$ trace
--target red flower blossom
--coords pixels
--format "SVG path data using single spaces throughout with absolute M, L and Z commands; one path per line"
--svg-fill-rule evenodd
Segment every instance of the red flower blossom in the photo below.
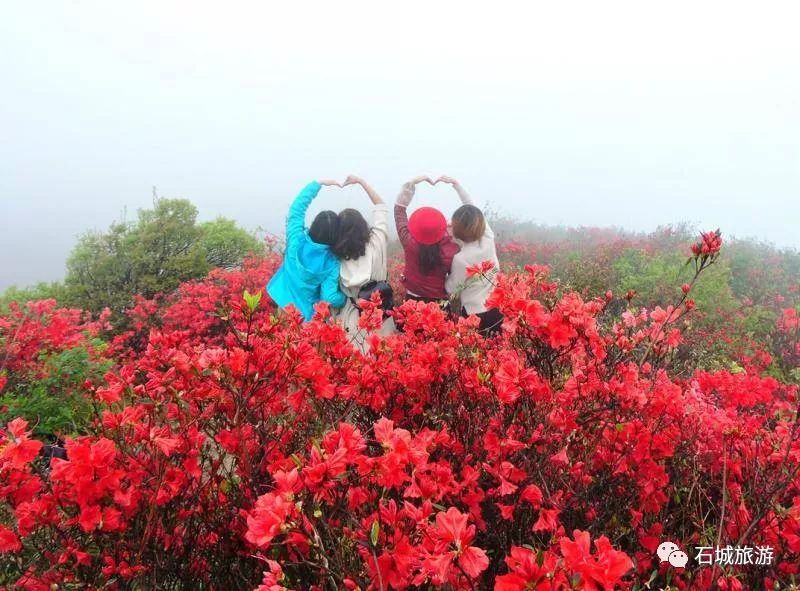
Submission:
M 27 421 L 21 418 L 16 418 L 8 424 L 5 443 L 3 442 L 2 433 L 0 433 L 0 460 L 8 461 L 13 468 L 21 469 L 35 458 L 38 454 L 42 447 L 42 443 L 34 439 L 30 439 L 30 433 L 27 429 L 28 425 Z
M 1 525 L 0 526 L 0 554 L 5 553 L 11 553 L 18 552 L 22 549 L 22 545 L 19 539 L 15 533 Z
M 489 563 L 488 558 L 483 550 L 470 544 L 475 536 L 475 525 L 467 525 L 468 516 L 451 507 L 445 512 L 437 513 L 433 535 L 437 538 L 438 542 L 433 554 L 426 561 L 427 568 L 431 571 L 435 584 L 441 584 L 449 579 L 454 561 L 470 577 L 475 578 L 486 569 Z
M 603 285 L 580 295 L 548 279 L 547 269 L 539 265 L 497 274 L 491 300 L 505 315 L 503 335 L 488 341 L 475 332 L 475 319 L 454 321 L 435 304 L 405 303 L 394 311 L 405 319 L 405 333 L 373 340 L 369 356 L 355 354 L 342 329 L 326 317 L 302 324 L 296 312 L 279 313 L 268 304 L 243 310 L 242 291 L 258 292 L 277 265 L 274 257 L 233 270 L 220 270 L 151 301 L 139 298 L 128 316 L 132 327 L 106 347 L 93 348 L 92 327 L 79 311 L 60 311 L 54 302 L 35 303 L 0 315 L 3 374 L 13 386 L 37 383 L 48 375 L 47 356 L 76 348 L 111 365 L 103 378 L 81 379 L 64 394 L 89 402 L 91 417 L 65 445 L 66 458 L 46 461 L 26 422 L 18 418 L 0 432 L 0 552 L 14 552 L 6 579 L 24 588 L 147 586 L 154 580 L 194 581 L 211 588 L 261 584 L 261 591 L 337 588 L 375 590 L 426 588 L 523 590 L 606 589 L 642 584 L 656 571 L 653 587 L 667 584 L 653 552 L 663 538 L 688 547 L 697 540 L 680 538 L 709 516 L 703 503 L 674 514 L 671 499 L 684 499 L 687 481 L 701 498 L 717 498 L 723 470 L 726 477 L 725 538 L 738 539 L 753 520 L 760 500 L 774 493 L 775 505 L 749 533 L 749 542 L 776 548 L 772 579 L 796 573 L 800 548 L 800 501 L 774 468 L 796 468 L 799 433 L 793 426 L 799 389 L 786 379 L 799 350 L 794 296 L 758 300 L 778 316 L 767 350 L 750 340 L 736 370 L 701 371 L 694 364 L 706 354 L 696 336 L 707 318 L 693 314 L 691 326 L 682 319 L 692 300 L 677 309 L 644 296 L 646 308 L 608 296 Z M 711 585 L 711 568 L 670 574 L 679 587 L 703 589 Z M 749 323 L 740 318 L 703 336 L 735 349 L 729 329 Z M 614 532 L 617 548 L 631 548 L 638 568 L 602 536 L 593 545 L 585 529 Z M 745 589 L 764 586 L 759 570 L 735 572 Z M 721 350 L 715 347 L 711 365 L 720 368 Z M 700 254 L 696 269 L 713 260 Z
M 494 262 L 487 260 L 488 261 L 483 261 L 479 264 L 473 265 L 468 266 L 466 270 L 466 274 L 468 278 L 478 275 L 486 275 L 495 268 Z
M 557 557 L 551 552 L 547 551 L 543 553 L 543 559 L 540 565 L 537 558 L 537 554 L 529 549 L 516 546 L 512 546 L 510 554 L 505 560 L 510 572 L 507 574 L 498 576 L 495 581 L 494 591 L 549 591 L 561 588 L 567 584 L 564 574 L 559 571 L 557 565 Z
M 589 533 L 575 529 L 573 533 L 574 541 L 566 537 L 560 539 L 560 546 L 567 570 L 579 574 L 583 583 L 583 588 L 589 591 L 594 591 L 598 589 L 613 590 L 625 574 L 633 567 L 633 563 L 624 552 L 617 551 L 612 548 L 608 539 L 603 535 L 595 541 L 596 554 L 591 554 Z
M 701 233 L 699 241 L 692 245 L 691 250 L 695 257 L 702 256 L 707 257 L 717 255 L 720 251 L 722 244 L 721 232 L 719 230 Z

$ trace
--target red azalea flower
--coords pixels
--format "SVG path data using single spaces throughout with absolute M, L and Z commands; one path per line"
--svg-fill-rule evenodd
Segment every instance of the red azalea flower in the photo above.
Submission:
M 455 559 L 464 572 L 472 578 L 476 577 L 487 568 L 489 563 L 488 558 L 483 550 L 470 545 L 475 536 L 475 525 L 467 525 L 468 516 L 451 507 L 445 512 L 437 513 L 434 532 L 440 543 L 438 555 L 430 560 L 429 564 L 437 575 L 438 580 L 446 581 L 449 575 L 451 562 Z
M 580 575 L 585 589 L 592 591 L 602 588 L 606 591 L 612 591 L 622 578 L 633 566 L 631 559 L 623 552 L 617 551 L 612 548 L 608 539 L 603 535 L 595 541 L 596 554 L 591 554 L 589 533 L 575 529 L 573 533 L 574 541 L 566 537 L 560 539 L 560 548 L 565 561 L 565 568 Z
M 508 574 L 498 576 L 495 580 L 494 591 L 549 591 L 562 588 L 562 585 L 566 586 L 566 581 L 563 573 L 559 572 L 557 565 L 557 558 L 552 552 L 544 551 L 541 566 L 538 562 L 536 553 L 526 547 L 511 546 L 510 555 L 504 560 L 509 569 Z
M 22 549 L 22 545 L 16 534 L 12 531 L 0 524 L 0 553 L 12 553 L 20 551 Z
M 38 455 L 42 447 L 42 443 L 36 440 L 30 439 L 30 433 L 27 429 L 29 424 L 23 419 L 18 417 L 10 422 L 7 427 L 9 436 L 7 443 L 0 448 L 0 459 L 8 461 L 13 468 L 22 469 Z

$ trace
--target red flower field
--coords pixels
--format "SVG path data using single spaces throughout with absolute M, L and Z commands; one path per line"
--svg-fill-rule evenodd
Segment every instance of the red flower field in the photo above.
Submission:
M 588 297 L 551 280 L 544 265 L 499 272 L 492 301 L 506 316 L 503 333 L 487 341 L 476 332 L 476 318 L 454 321 L 435 306 L 406 301 L 394 312 L 405 321 L 405 333 L 372 342 L 369 356 L 356 352 L 321 304 L 313 321 L 304 325 L 298 312 L 278 313 L 259 293 L 279 262 L 275 257 L 248 261 L 241 270 L 218 270 L 157 300 L 141 300 L 128 312 L 131 330 L 104 341 L 107 318 L 92 319 L 47 300 L 16 306 L 0 319 L 0 390 L 47 376 L 46 355 L 82 346 L 90 360 L 110 367 L 103 377 L 64 387 L 88 405 L 85 432 L 65 440 L 66 456 L 49 458 L 31 423 L 19 417 L 0 429 L 0 586 L 11 590 L 91 589 L 428 590 L 788 589 L 800 582 L 800 411 L 797 385 L 766 372 L 766 362 L 797 367 L 800 326 L 795 308 L 787 308 L 774 327 L 773 350 L 750 350 L 735 368 L 688 367 L 686 360 L 703 358 L 691 329 L 694 287 L 720 255 L 721 235 L 710 231 L 688 248 L 694 280 L 676 283 L 674 302 L 645 308 L 632 297 Z M 762 564 L 698 564 L 696 547 L 771 548 L 771 560 Z M 657 548 L 668 540 L 690 555 L 685 568 L 659 561 Z M 378 310 L 362 315 L 365 327 L 380 320 Z

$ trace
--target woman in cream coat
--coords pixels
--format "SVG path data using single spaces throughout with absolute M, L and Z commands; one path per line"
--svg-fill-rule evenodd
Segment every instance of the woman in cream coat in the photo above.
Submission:
M 366 330 L 358 328 L 360 312 L 354 302 L 357 301 L 360 288 L 370 281 L 385 281 L 388 277 L 388 207 L 372 187 L 361 178 L 351 175 L 346 179 L 344 186 L 356 184 L 361 185 L 373 203 L 373 217 L 371 227 L 357 209 L 345 209 L 339 213 L 339 239 L 331 250 L 340 259 L 340 289 L 347 297 L 346 303 L 338 312 L 336 317 L 346 330 L 351 341 L 356 348 L 365 353 L 367 349 L 366 339 L 369 334 Z M 395 332 L 394 321 L 387 317 L 378 333 L 381 337 Z
M 451 220 L 452 235 L 461 248 L 453 259 L 450 273 L 447 278 L 445 286 L 448 293 L 459 297 L 462 308 L 461 314 L 465 316 L 475 314 L 480 320 L 479 330 L 485 337 L 497 334 L 502 329 L 503 317 L 498 308 L 487 308 L 486 303 L 494 288 L 493 278 L 499 269 L 499 262 L 496 251 L 495 236 L 482 211 L 474 205 L 470 196 L 457 180 L 448 176 L 442 176 L 436 181 L 449 184 L 453 187 L 463 203 L 454 213 Z M 491 263 L 492 268 L 488 272 L 471 275 L 469 271 L 470 267 L 478 267 L 484 263 Z

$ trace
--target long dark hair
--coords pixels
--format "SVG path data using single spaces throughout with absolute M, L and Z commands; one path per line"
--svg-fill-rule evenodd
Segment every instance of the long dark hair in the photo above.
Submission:
M 442 266 L 442 260 L 440 247 L 438 243 L 437 244 L 427 245 L 419 245 L 418 260 L 420 271 L 425 275 L 430 275 L 440 267 Z
M 339 235 L 339 218 L 335 211 L 326 210 L 319 213 L 313 221 L 309 230 L 309 236 L 313 242 L 330 246 L 337 242 Z
M 366 252 L 366 246 L 370 238 L 370 229 L 368 224 L 361 213 L 357 210 L 348 208 L 343 210 L 338 214 L 339 222 L 339 235 L 338 240 L 332 245 L 332 252 L 341 260 L 354 260 L 363 256 Z

